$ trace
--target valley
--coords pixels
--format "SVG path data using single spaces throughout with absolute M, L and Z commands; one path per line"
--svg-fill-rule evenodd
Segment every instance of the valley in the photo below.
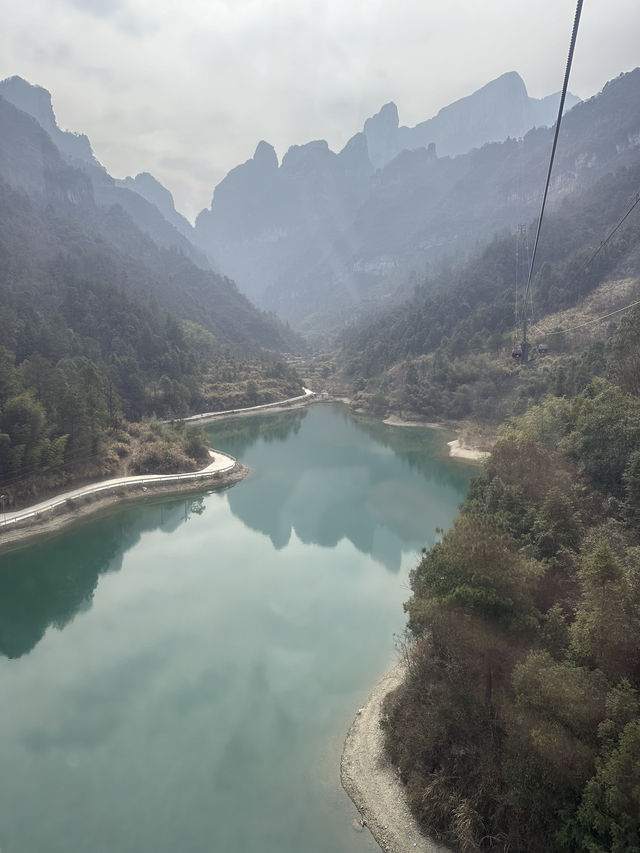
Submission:
M 425 839 L 468 853 L 629 853 L 640 849 L 640 668 L 640 68 L 611 79 L 595 97 L 566 99 L 543 227 L 537 227 L 560 93 L 533 99 L 518 73 L 508 72 L 411 127 L 401 126 L 397 104 L 388 101 L 335 153 L 323 138 L 290 146 L 281 159 L 265 139 L 214 187 L 211 204 L 191 222 L 176 210 L 172 194 L 149 172 L 114 178 L 98 160 L 87 136 L 59 129 L 50 92 L 15 75 L 0 82 L 0 486 L 2 508 L 0 581 L 7 592 L 0 628 L 3 676 L 30 713 L 0 721 L 0 740 L 19 768 L 16 793 L 66 775 L 41 824 L 29 828 L 16 796 L 6 797 L 4 822 L 15 849 L 38 849 L 46 835 L 64 852 L 83 849 L 99 824 L 101 797 L 113 819 L 92 850 L 156 850 L 165 842 L 201 852 L 203 832 L 223 850 L 239 840 L 250 850 L 336 849 L 348 853 L 372 848 L 364 818 L 386 845 L 386 827 L 364 813 L 357 778 L 347 784 L 360 813 L 340 799 L 335 774 L 350 715 L 399 654 L 405 670 L 374 716 L 388 765 Z M 27 546 L 7 532 L 20 510 L 45 501 L 65 503 L 66 532 L 55 521 Z M 110 739 L 139 789 L 145 817 L 136 823 L 109 752 Z M 106 694 L 86 674 L 92 662 L 70 648 L 76 634 L 111 673 Z M 71 673 L 71 693 L 43 676 L 48 655 Z M 84 502 L 106 480 L 132 502 Z M 167 652 L 165 663 L 148 649 L 135 621 Z M 119 601 L 125 602 L 126 643 L 103 641 L 119 634 Z M 77 823 L 64 816 L 74 797 L 85 803 Z M 192 482 L 213 464 L 228 478 Z M 57 709 L 50 724 L 35 710 L 43 700 Z M 235 653 L 220 653 L 230 635 Z M 256 819 L 241 817 L 248 801 Z M 164 824 L 167 801 L 175 817 Z

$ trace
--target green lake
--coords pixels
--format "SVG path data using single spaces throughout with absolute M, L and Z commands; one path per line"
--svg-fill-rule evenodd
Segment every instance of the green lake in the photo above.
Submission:
M 339 759 L 346 730 L 378 678 L 397 658 L 394 639 L 403 632 L 409 570 L 417 564 L 421 547 L 434 544 L 437 528 L 449 527 L 476 468 L 446 458 L 444 433 L 356 419 L 341 407 L 321 403 L 301 410 L 221 422 L 208 428 L 212 445 L 237 457 L 251 468 L 251 475 L 230 489 L 132 504 L 30 546 L 0 554 L 0 853 L 294 853 L 352 853 L 378 849 L 367 833 L 353 830 L 355 811 L 339 784 Z

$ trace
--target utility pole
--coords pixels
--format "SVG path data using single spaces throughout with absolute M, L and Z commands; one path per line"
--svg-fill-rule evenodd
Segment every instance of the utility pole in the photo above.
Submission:
M 528 363 L 528 357 L 529 345 L 527 339 L 527 302 L 526 285 L 524 295 L 522 302 L 522 323 L 523 335 L 521 344 L 522 354 L 520 361 L 523 363 Z M 520 224 L 517 226 L 518 232 L 518 242 L 522 244 L 523 249 L 526 249 L 527 261 L 528 265 L 528 226 L 525 224 Z M 524 250 L 522 253 L 523 261 L 524 259 Z M 526 282 L 526 269 L 524 278 Z
M 3 521 L 3 523 L 6 527 L 6 520 L 5 501 L 7 500 L 7 496 L 6 494 L 2 494 L 1 496 L 0 494 L 0 501 L 2 505 Z
M 528 363 L 528 358 L 529 344 L 527 340 L 527 321 L 526 304 L 525 309 L 523 313 L 523 336 L 521 346 L 522 352 L 521 363 Z

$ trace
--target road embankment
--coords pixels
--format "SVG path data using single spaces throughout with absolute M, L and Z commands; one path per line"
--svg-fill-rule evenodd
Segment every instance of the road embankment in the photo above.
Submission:
M 154 474 L 117 478 L 93 483 L 64 493 L 50 499 L 17 511 L 3 512 L 0 518 L 0 549 L 56 531 L 81 518 L 100 511 L 122 501 L 139 500 L 158 494 L 174 494 L 195 491 L 207 487 L 224 488 L 247 476 L 248 469 L 234 458 L 219 451 L 211 450 L 212 462 L 205 468 L 197 472 L 170 475 Z M 306 405 L 315 398 L 315 392 L 303 387 L 303 394 L 286 400 L 247 408 L 203 413 L 186 418 L 185 422 L 203 424 L 230 417 L 257 414 L 267 411 L 277 412 Z
M 205 468 L 200 471 L 183 474 L 163 475 L 146 475 L 118 478 L 86 485 L 19 511 L 5 513 L 0 520 L 0 549 L 19 544 L 60 530 L 78 520 L 107 509 L 125 501 L 142 500 L 163 494 L 175 494 L 192 492 L 208 488 L 220 489 L 232 485 L 245 477 L 250 472 L 248 468 L 229 455 L 211 451 L 214 460 Z

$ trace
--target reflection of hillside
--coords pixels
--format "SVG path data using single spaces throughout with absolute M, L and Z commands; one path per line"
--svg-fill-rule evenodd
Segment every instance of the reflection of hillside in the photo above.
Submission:
M 431 544 L 436 527 L 448 525 L 452 508 L 456 505 L 469 480 L 468 471 L 441 459 L 441 436 L 426 430 L 399 430 L 376 424 L 355 422 L 345 410 L 316 405 L 309 410 L 301 430 L 299 421 L 285 444 L 269 442 L 256 427 L 266 424 L 266 418 L 255 419 L 253 444 L 245 443 L 241 458 L 254 470 L 250 480 L 229 492 L 228 500 L 233 513 L 251 528 L 268 535 L 276 548 L 284 548 L 290 540 L 292 528 L 303 542 L 333 547 L 345 537 L 361 552 L 369 554 L 393 572 L 399 569 L 403 551 Z M 221 436 L 217 429 L 212 432 L 212 441 L 223 449 L 235 452 L 232 447 L 220 443 Z
M 229 453 L 242 460 L 246 449 L 256 443 L 260 439 L 266 442 L 284 442 L 291 433 L 297 434 L 303 420 L 307 416 L 308 408 L 303 408 L 280 414 L 272 414 L 245 416 L 227 419 L 216 423 L 206 428 L 214 447 Z
M 443 431 L 436 429 L 424 429 L 417 427 L 403 427 L 391 426 L 377 420 L 358 418 L 356 422 L 358 427 L 374 440 L 388 447 L 412 468 L 416 469 L 434 483 L 442 483 L 448 486 L 456 481 L 456 463 L 443 465 L 443 458 L 447 455 L 443 447 Z M 469 478 L 466 468 L 457 466 L 458 480 L 462 488 L 466 488 Z
M 319 404 L 308 409 L 220 423 L 209 429 L 213 444 L 236 455 L 253 469 L 250 477 L 226 493 L 231 510 L 247 526 L 269 536 L 277 549 L 287 546 L 293 529 L 301 541 L 332 548 L 345 539 L 392 571 L 398 570 L 403 552 L 431 544 L 436 527 L 446 527 L 469 478 L 468 470 L 441 459 L 441 436 L 425 430 L 396 429 L 368 421 L 354 421 L 348 411 Z M 170 534 L 193 513 L 204 510 L 203 499 L 182 498 L 129 508 L 78 526 L 69 533 L 23 549 L 3 554 L 0 572 L 0 654 L 13 658 L 29 653 L 52 625 L 62 629 L 82 610 L 90 607 L 101 573 L 120 570 L 124 553 L 136 543 L 144 532 L 160 528 Z
M 31 651 L 50 627 L 62 628 L 74 619 L 76 614 L 90 607 L 100 574 L 121 569 L 124 552 L 136 544 L 143 532 L 161 528 L 169 532 L 181 524 L 191 511 L 201 511 L 202 499 L 180 499 L 157 507 L 149 506 L 132 508 L 76 527 L 73 531 L 20 550 L 3 554 L 0 572 L 0 653 L 10 658 L 17 658 Z

